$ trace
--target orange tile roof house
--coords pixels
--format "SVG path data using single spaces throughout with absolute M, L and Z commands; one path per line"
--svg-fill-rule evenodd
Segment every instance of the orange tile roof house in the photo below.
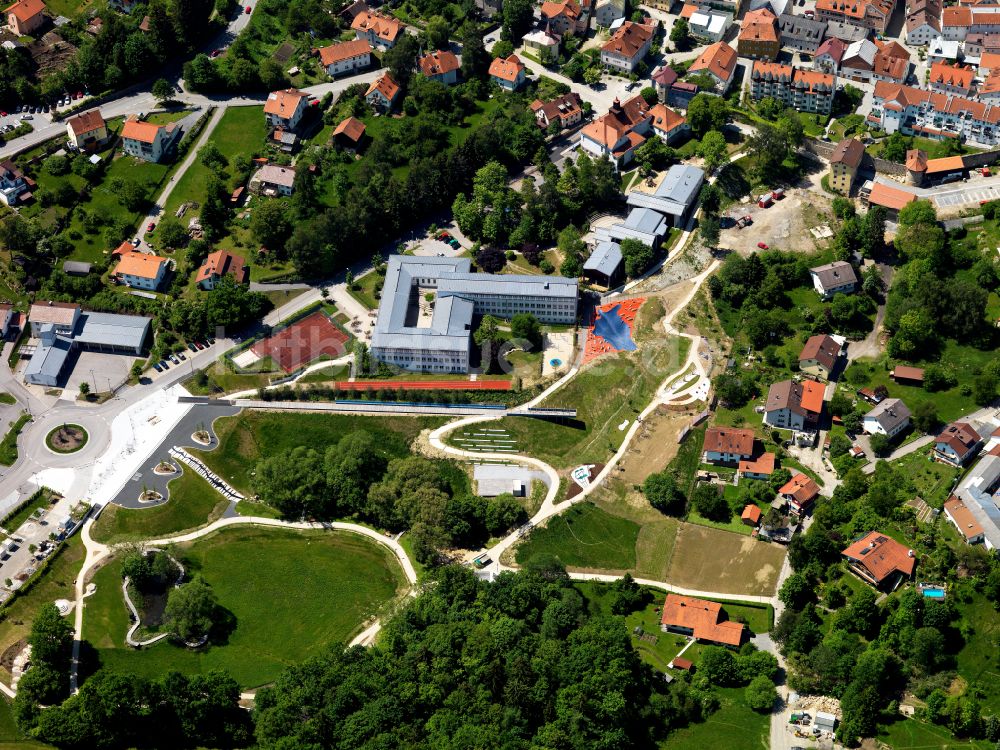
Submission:
M 983 527 L 961 499 L 951 496 L 944 504 L 945 517 L 956 527 L 968 544 L 974 544 L 983 542 L 985 533 Z
M 715 82 L 715 92 L 721 94 L 726 93 L 731 85 L 735 72 L 737 60 L 737 52 L 728 44 L 720 41 L 708 46 L 702 53 L 691 65 L 688 69 L 688 73 L 707 72 Z
M 418 63 L 422 74 L 426 77 L 446 85 L 457 83 L 460 64 L 456 55 L 450 51 L 434 51 L 418 59 Z
M 154 255 L 133 251 L 121 253 L 119 261 L 112 274 L 119 282 L 129 287 L 155 291 L 159 288 L 165 277 L 168 265 L 168 259 Z
M 596 157 L 606 156 L 619 168 L 631 162 L 635 149 L 644 143 L 651 131 L 652 116 L 650 106 L 640 94 L 622 103 L 616 98 L 608 112 L 593 121 L 580 130 L 579 146 Z
M 916 194 L 902 189 L 896 188 L 881 182 L 875 182 L 872 186 L 871 191 L 867 200 L 869 206 L 876 205 L 884 207 L 887 212 L 887 217 L 892 218 L 898 216 L 898 212 L 907 204 L 917 200 Z
M 755 100 L 771 97 L 799 111 L 824 114 L 830 114 L 836 89 L 836 79 L 833 75 L 772 62 L 757 60 L 753 63 L 751 75 L 751 97 Z
M 822 380 L 827 380 L 836 367 L 843 351 L 843 344 L 827 334 L 817 334 L 808 339 L 800 352 L 798 360 L 800 371 L 810 374 Z
M 702 453 L 704 462 L 716 464 L 736 464 L 742 460 L 752 458 L 754 451 L 754 432 L 748 429 L 721 427 L 712 427 L 707 429 L 705 434 Z
M 98 109 L 94 109 L 69 118 L 66 122 L 69 142 L 79 150 L 86 150 L 98 148 L 106 143 L 108 139 L 108 133 L 105 120 Z
M 357 39 L 338 43 L 318 49 L 320 60 L 328 75 L 333 77 L 354 72 L 368 68 L 371 64 L 372 47 L 366 39 Z
M 242 256 L 232 254 L 222 249 L 209 254 L 199 269 L 196 279 L 197 286 L 204 290 L 212 290 L 222 277 L 231 276 L 236 283 L 241 285 L 249 282 L 249 267 Z
M 361 143 L 365 133 L 366 127 L 363 122 L 352 116 L 343 120 L 338 124 L 333 133 L 333 137 L 343 145 L 353 149 L 357 148 Z
M 308 107 L 308 96 L 303 92 L 293 88 L 272 92 L 268 95 L 264 108 L 266 122 L 269 128 L 291 132 L 295 132 L 302 119 Z
M 559 2 L 547 0 L 541 4 L 540 11 L 543 23 L 555 34 L 562 36 L 568 33 L 579 34 L 584 33 L 587 27 L 588 17 L 579 4 L 574 0 L 563 0 Z
M 841 552 L 850 570 L 867 583 L 879 589 L 893 590 L 902 582 L 911 578 L 915 569 L 916 561 L 913 551 L 889 537 L 878 532 L 872 532 L 857 540 Z
M 789 504 L 790 510 L 799 515 L 814 502 L 819 495 L 819 486 L 813 479 L 800 472 L 795 475 L 777 491 L 779 496 Z
M 971 67 L 967 67 L 960 65 L 952 65 L 939 60 L 931 66 L 930 75 L 927 86 L 932 90 L 948 94 L 957 94 L 968 97 L 971 91 L 976 71 Z
M 159 162 L 170 152 L 180 133 L 180 127 L 175 123 L 169 123 L 165 125 L 158 125 L 129 118 L 124 124 L 121 134 L 123 148 L 126 154 L 151 162 Z
M 775 60 L 781 48 L 781 37 L 777 17 L 768 7 L 748 12 L 745 16 L 737 40 L 737 49 L 740 57 L 747 57 L 756 60 Z
M 405 25 L 393 18 L 366 10 L 359 13 L 354 17 L 351 28 L 355 31 L 356 38 L 366 40 L 370 45 L 379 47 L 383 49 L 388 49 L 394 46 L 405 29 Z
M 365 95 L 366 100 L 375 110 L 386 112 L 392 110 L 401 92 L 399 85 L 395 82 L 387 70 L 381 77 L 371 83 Z
M 851 25 L 869 29 L 878 33 L 885 33 L 895 5 L 895 0 L 817 0 L 815 9 L 816 19 L 820 21 L 833 22 L 841 22 Z
M 669 144 L 679 138 L 690 130 L 685 117 L 661 104 L 655 104 L 649 112 L 652 118 L 652 127 L 655 134 Z
M 764 423 L 772 427 L 783 429 L 802 430 L 814 427 L 821 413 L 825 389 L 824 385 L 814 380 L 805 379 L 800 382 L 789 380 L 777 382 L 770 386 L 765 406 Z
M 746 505 L 741 514 L 741 520 L 743 524 L 753 527 L 756 527 L 760 522 L 762 515 L 760 508 L 757 505 L 750 504 Z
M 45 20 L 44 12 L 47 8 L 42 0 L 22 0 L 6 8 L 4 12 L 7 26 L 15 36 L 27 36 L 44 24 Z
M 745 634 L 744 624 L 723 619 L 725 613 L 720 603 L 669 593 L 666 598 L 661 614 L 661 629 L 666 632 L 673 632 L 691 636 L 699 641 L 731 647 L 740 647 Z
M 957 467 L 961 467 L 969 461 L 983 444 L 983 439 L 975 428 L 969 422 L 959 421 L 948 424 L 935 439 L 934 452 L 935 460 Z
M 631 22 L 625 22 L 601 48 L 601 63 L 606 66 L 629 73 L 633 72 L 649 51 L 654 31 L 652 27 Z
M 768 479 L 775 470 L 777 462 L 777 458 L 775 454 L 771 452 L 765 452 L 755 459 L 745 459 L 739 461 L 738 469 L 738 473 L 741 478 L 760 479 Z
M 514 53 L 505 58 L 495 58 L 489 68 L 490 80 L 502 88 L 509 91 L 515 91 L 523 85 L 526 78 L 525 67 Z

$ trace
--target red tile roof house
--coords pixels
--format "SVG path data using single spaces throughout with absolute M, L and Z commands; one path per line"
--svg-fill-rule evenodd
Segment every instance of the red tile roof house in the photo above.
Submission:
M 768 480 L 776 468 L 777 460 L 775 453 L 767 452 L 755 459 L 740 460 L 738 468 L 738 474 L 740 478 Z
M 536 99 L 530 106 L 535 115 L 540 127 L 546 129 L 554 122 L 558 123 L 560 129 L 571 127 L 579 123 L 583 116 L 581 97 L 577 93 L 572 92 L 544 102 Z
M 387 70 L 376 80 L 371 83 L 365 94 L 366 102 L 376 110 L 382 112 L 388 112 L 393 109 L 401 92 L 401 88 L 393 79 Z
M 419 59 L 418 63 L 422 74 L 430 80 L 434 80 L 445 85 L 457 84 L 460 64 L 455 54 L 449 51 L 433 51 Z
M 720 603 L 670 593 L 666 596 L 661 617 L 661 629 L 666 632 L 673 632 L 693 637 L 698 641 L 736 648 L 742 644 L 746 631 L 743 624 L 723 619 L 725 613 Z
M 898 542 L 879 532 L 871 532 L 857 540 L 841 553 L 847 563 L 849 570 L 871 586 L 883 590 L 890 591 L 895 589 L 903 582 L 912 578 L 916 563 L 914 552 Z
M 777 382 L 770 386 L 765 406 L 764 423 L 772 427 L 781 429 L 802 430 L 815 426 L 822 411 L 825 387 L 817 381 L 806 379 L 800 382 L 789 380 Z
M 651 27 L 626 21 L 601 48 L 601 64 L 628 73 L 632 73 L 649 51 L 655 30 Z
M 366 39 L 357 39 L 338 43 L 318 49 L 321 62 L 328 75 L 334 77 L 344 74 L 350 74 L 370 67 L 372 60 L 372 47 Z
M 935 460 L 957 467 L 961 467 L 971 459 L 982 445 L 983 441 L 978 432 L 967 422 L 958 421 L 947 425 L 935 439 L 934 451 L 933 453 Z
M 607 156 L 618 169 L 632 161 L 635 149 L 644 143 L 652 130 L 652 115 L 650 106 L 640 94 L 622 103 L 616 97 L 609 111 L 580 130 L 579 146 L 597 158 Z
M 4 12 L 7 26 L 15 36 L 27 36 L 44 24 L 45 20 L 44 12 L 47 8 L 42 0 L 21 0 L 6 8 Z
M 526 79 L 525 67 L 516 55 L 512 54 L 506 58 L 497 58 L 492 61 L 489 70 L 490 80 L 501 88 L 508 91 L 516 91 L 523 85 Z
M 729 44 L 719 41 L 707 47 L 688 69 L 689 74 L 704 72 L 708 73 L 714 81 L 715 93 L 722 95 L 728 90 L 733 80 L 737 64 L 737 52 Z
M 815 501 L 819 494 L 819 487 L 815 481 L 803 473 L 798 473 L 778 490 L 779 497 L 788 503 L 791 512 L 800 515 Z
M 227 275 L 231 276 L 238 285 L 249 283 L 249 267 L 243 257 L 231 254 L 223 250 L 219 250 L 209 254 L 200 268 L 196 278 L 196 285 L 203 290 L 212 290 L 221 278 Z
M 984 530 L 982 526 L 961 499 L 952 495 L 944 505 L 945 517 L 956 527 L 968 544 L 975 544 L 983 542 L 985 537 Z
M 754 431 L 747 429 L 712 427 L 706 430 L 703 446 L 703 461 L 707 463 L 726 465 L 736 465 L 741 461 L 752 457 L 754 450 Z
M 890 376 L 896 383 L 907 385 L 913 385 L 919 387 L 923 385 L 924 377 L 924 369 L 910 366 L 898 365 L 890 372 Z

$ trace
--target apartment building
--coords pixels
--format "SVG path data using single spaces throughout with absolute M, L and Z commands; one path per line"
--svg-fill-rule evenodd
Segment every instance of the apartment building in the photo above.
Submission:
M 941 14 L 942 8 L 940 0 L 909 0 L 906 4 L 905 24 L 906 30 L 906 43 L 911 46 L 926 46 L 934 39 L 941 35 Z
M 737 48 L 739 56 L 757 60 L 775 60 L 781 48 L 781 36 L 776 15 L 770 9 L 763 8 L 747 13 L 743 21 L 737 40 Z
M 22 171 L 10 160 L 0 162 L 0 203 L 9 206 L 14 206 L 28 201 L 32 196 L 31 192 L 35 185 L 34 181 L 24 175 Z
M 936 139 L 959 138 L 986 146 L 1000 144 L 1000 106 L 955 95 L 880 82 L 875 85 L 872 109 L 867 119 L 890 134 L 898 131 L 906 135 L 917 135 Z
M 654 31 L 651 26 L 630 22 L 626 22 L 621 25 L 608 42 L 601 47 L 601 64 L 629 73 L 633 72 L 649 51 Z
M 836 89 L 836 77 L 829 74 L 797 68 L 786 65 L 758 60 L 754 62 L 751 77 L 751 97 L 755 100 L 771 97 L 799 111 L 823 114 L 830 114 Z
M 817 0 L 815 11 L 815 16 L 817 20 L 828 22 L 841 23 L 870 30 L 879 34 L 885 34 L 895 6 L 895 0 Z
M 365 10 L 359 13 L 354 19 L 351 28 L 355 31 L 356 39 L 364 39 L 373 47 L 378 47 L 384 50 L 392 48 L 405 31 L 405 25 L 393 18 Z
M 371 65 L 371 59 L 372 47 L 366 39 L 357 39 L 339 43 L 318 49 L 321 62 L 328 75 L 335 77 L 366 69 Z
M 170 151 L 180 133 L 180 129 L 175 122 L 164 125 L 157 125 L 131 118 L 124 123 L 121 134 L 123 148 L 126 154 L 151 162 L 160 162 Z

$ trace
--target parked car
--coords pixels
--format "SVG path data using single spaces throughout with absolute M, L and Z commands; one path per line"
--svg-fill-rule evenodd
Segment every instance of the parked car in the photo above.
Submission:
M 769 245 L 763 242 L 757 242 L 757 247 L 761 249 L 769 249 Z
M 162 372 L 162 368 L 160 367 L 159 363 L 154 363 L 153 366 L 154 370 L 158 372 Z
M 248 5 L 247 7 L 246 5 L 245 12 L 248 16 L 249 15 L 252 13 L 252 7 Z
M 170 361 L 174 364 L 177 365 L 181 362 L 180 361 L 175 354 L 171 353 L 169 356 Z
M 137 248 L 139 247 L 141 243 L 141 239 L 139 237 L 135 237 L 132 241 L 132 245 Z
M 187 346 L 190 351 L 195 352 L 198 350 L 193 342 L 189 342 Z
M 164 370 L 165 370 L 169 369 L 169 365 L 166 360 L 161 360 L 159 363 L 160 367 Z
M 147 232 L 153 232 L 156 226 L 155 222 L 149 222 L 147 226 Z

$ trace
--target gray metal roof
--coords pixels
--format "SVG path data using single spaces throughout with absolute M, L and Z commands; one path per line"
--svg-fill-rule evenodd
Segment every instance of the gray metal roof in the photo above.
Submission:
M 668 230 L 667 222 L 663 215 L 649 208 L 638 207 L 632 209 L 626 219 L 623 225 L 625 228 L 652 235 L 665 235 Z
M 623 260 L 620 246 L 617 242 L 605 241 L 599 243 L 585 263 L 583 267 L 585 271 L 596 271 L 609 278 L 616 273 Z
M 552 277 L 537 275 L 458 273 L 443 273 L 438 282 L 438 295 L 489 294 L 512 296 L 534 296 L 576 298 L 578 293 L 578 285 L 576 280 L 562 277 Z
M 836 261 L 829 264 L 816 267 L 810 269 L 810 273 L 816 277 L 824 289 L 828 289 L 852 283 L 857 285 L 858 281 L 856 273 L 853 267 L 850 263 L 843 261 Z
M 151 318 L 147 317 L 93 312 L 84 312 L 81 316 L 74 337 L 75 341 L 83 344 L 90 345 L 141 349 L 151 324 Z
M 908 408 L 902 400 L 897 398 L 890 398 L 884 400 L 867 413 L 864 418 L 867 419 L 871 418 L 878 422 L 886 432 L 890 432 L 900 425 L 908 421 L 911 415 Z
M 37 346 L 25 369 L 24 378 L 30 382 L 36 377 L 57 378 L 61 371 L 72 347 L 72 342 L 69 338 L 61 336 L 54 336 L 43 339 Z
M 682 216 L 696 200 L 704 180 L 704 171 L 691 165 L 674 165 L 669 170 L 654 192 L 650 193 L 634 190 L 627 195 L 627 203 L 634 207 L 652 209 L 664 215 Z
M 63 265 L 63 271 L 66 273 L 70 273 L 89 274 L 92 267 L 90 263 L 78 261 L 66 261 Z
M 992 494 L 1000 483 L 1000 456 L 986 455 L 979 461 L 957 487 L 954 494 L 962 501 L 983 529 L 984 536 L 995 549 L 1000 549 L 1000 509 L 997 504 L 997 498 Z

